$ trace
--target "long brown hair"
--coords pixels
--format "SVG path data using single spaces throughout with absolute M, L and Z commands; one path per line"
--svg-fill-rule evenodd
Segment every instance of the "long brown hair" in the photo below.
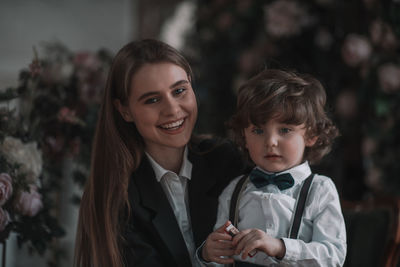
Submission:
M 193 77 L 190 66 L 183 56 L 176 50 L 165 43 L 155 40 L 148 39 L 129 43 L 120 50 L 115 57 L 109 73 L 99 114 L 93 145 L 90 175 L 83 194 L 80 209 L 76 240 L 74 265 L 78 267 L 82 266 L 87 267 L 118 267 L 123 266 L 121 251 L 122 233 L 129 214 L 128 187 L 130 174 L 135 171 L 140 163 L 144 147 L 143 139 L 133 123 L 126 123 L 112 103 L 117 99 L 125 106 L 130 93 L 131 81 L 136 72 L 145 64 L 168 62 L 182 67 L 187 73 L 189 80 Z

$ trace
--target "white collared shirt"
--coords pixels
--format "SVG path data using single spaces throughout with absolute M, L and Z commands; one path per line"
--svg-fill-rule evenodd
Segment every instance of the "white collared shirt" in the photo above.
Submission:
M 179 175 L 171 171 L 165 169 L 161 166 L 147 153 L 145 153 L 149 160 L 155 173 L 155 177 L 163 189 L 172 208 L 187 247 L 192 263 L 195 250 L 195 245 L 192 230 L 189 207 L 187 184 L 187 179 L 191 180 L 192 163 L 187 159 L 188 150 L 186 146 L 184 153 L 183 160 Z
M 332 180 L 325 176 L 315 175 L 307 199 L 297 239 L 288 239 L 290 228 L 292 224 L 296 203 L 303 182 L 311 173 L 310 165 L 306 162 L 282 173 L 289 172 L 295 180 L 294 186 L 288 189 L 280 191 L 275 185 L 271 184 L 257 189 L 250 181 L 243 192 L 239 205 L 238 230 L 257 228 L 276 238 L 280 238 L 285 242 L 286 252 L 284 258 L 280 261 L 259 251 L 253 258 L 247 257 L 246 261 L 257 264 L 267 266 L 342 266 L 344 262 L 347 248 L 345 226 L 337 191 Z M 242 175 L 231 182 L 219 197 L 219 203 L 217 221 L 214 228 L 218 228 L 229 219 L 229 211 L 231 196 L 236 185 Z M 217 266 L 215 264 L 204 264 L 210 266 Z M 239 260 L 239 256 L 235 256 L 235 260 Z

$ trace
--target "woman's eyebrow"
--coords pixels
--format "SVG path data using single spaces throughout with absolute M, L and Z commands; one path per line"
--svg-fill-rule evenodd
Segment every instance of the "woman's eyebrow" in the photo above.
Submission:
M 138 98 L 138 101 L 142 101 L 141 100 L 146 98 L 150 96 L 157 95 L 160 93 L 156 91 L 151 91 L 153 92 L 149 92 L 145 93 Z
M 180 85 L 187 84 L 190 82 L 186 80 L 180 80 L 174 83 L 170 86 L 171 89 L 175 88 L 175 87 Z
M 157 91 L 150 91 L 152 92 L 147 92 L 142 95 L 138 98 L 138 101 L 142 101 L 141 100 L 150 96 L 156 95 L 160 93 Z M 172 84 L 169 88 L 172 89 L 180 85 L 189 84 L 189 81 L 185 80 L 180 80 Z

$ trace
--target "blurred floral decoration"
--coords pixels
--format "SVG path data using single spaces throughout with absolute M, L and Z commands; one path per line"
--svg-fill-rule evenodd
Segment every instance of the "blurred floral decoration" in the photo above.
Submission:
M 400 78 L 400 0 L 309 0 L 305 1 L 287 0 L 238 0 L 234 1 L 222 0 L 198 1 L 195 30 L 188 36 L 184 52 L 192 63 L 196 74 L 195 86 L 200 102 L 199 131 L 225 135 L 224 123 L 235 108 L 235 92 L 241 83 L 265 67 L 290 69 L 311 74 L 320 79 L 326 88 L 331 114 L 341 131 L 341 135 L 333 151 L 316 169 L 321 169 L 335 180 L 340 193 L 346 198 L 351 199 L 361 198 L 369 193 L 383 193 L 400 194 L 400 166 L 397 162 L 400 157 Z
M 104 50 L 95 53 L 85 52 L 73 53 L 59 43 L 50 43 L 43 46 L 44 58 L 39 58 L 35 48 L 33 61 L 29 68 L 20 71 L 18 87 L 2 90 L 0 94 L 1 107 L 0 112 L 0 241 L 5 243 L 10 232 L 16 232 L 18 245 L 26 244 L 31 252 L 38 252 L 41 256 L 56 239 L 62 237 L 65 233 L 57 220 L 60 198 L 59 194 L 64 180 L 63 173 L 66 161 L 73 162 L 66 167 L 73 167 L 74 181 L 83 186 L 89 168 L 91 145 L 102 89 L 105 83 L 106 75 L 111 59 L 110 53 Z M 54 250 L 48 266 L 56 266 L 61 256 Z M 74 201 L 80 201 L 76 195 Z

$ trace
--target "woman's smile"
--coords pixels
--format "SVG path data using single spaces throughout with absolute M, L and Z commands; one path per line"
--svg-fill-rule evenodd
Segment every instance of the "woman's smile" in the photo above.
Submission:
M 185 119 L 179 119 L 179 120 L 159 125 L 158 127 L 165 131 L 169 134 L 176 134 L 183 130 Z

